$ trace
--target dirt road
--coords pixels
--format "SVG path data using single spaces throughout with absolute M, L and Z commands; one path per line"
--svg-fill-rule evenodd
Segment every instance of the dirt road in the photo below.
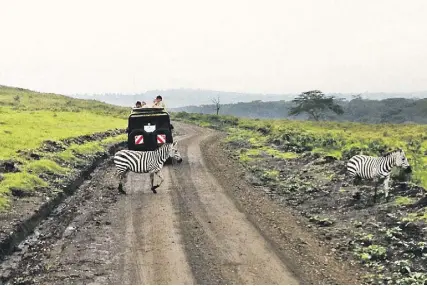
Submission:
M 150 190 L 148 175 L 130 173 L 124 188 L 128 195 L 119 195 L 116 190 L 118 184 L 111 161 L 98 168 L 73 196 L 69 198 L 23 243 L 19 246 L 16 252 L 1 264 L 0 272 L 3 283 L 72 284 L 268 284 L 290 284 L 355 283 L 354 278 L 343 263 L 337 262 L 310 237 L 295 218 L 245 183 L 243 174 L 227 159 L 218 147 L 219 133 L 184 124 L 175 124 L 180 133 L 178 145 L 184 160 L 182 164 L 164 167 L 165 182 L 154 195 Z

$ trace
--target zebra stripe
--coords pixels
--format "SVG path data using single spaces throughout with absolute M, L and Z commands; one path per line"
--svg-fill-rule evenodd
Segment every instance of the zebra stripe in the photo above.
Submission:
M 355 155 L 348 161 L 347 165 L 347 169 L 350 176 L 354 177 L 358 176 L 363 179 L 373 179 L 377 177 L 384 178 L 388 176 L 394 166 L 400 166 L 404 168 L 408 168 L 409 164 L 405 155 L 403 151 L 399 150 L 397 151 L 391 152 L 381 157 L 377 157 L 362 155 Z
M 150 172 L 159 171 L 163 166 L 165 162 L 169 157 L 170 149 L 172 144 L 165 144 L 160 147 L 154 151 L 145 151 L 145 152 L 129 150 L 122 150 L 117 152 L 114 157 L 114 162 L 118 171 L 119 176 L 120 175 L 128 171 L 131 171 L 137 173 L 146 173 Z
M 403 150 L 400 149 L 389 153 L 384 156 L 380 157 L 376 157 L 363 155 L 355 155 L 348 161 L 347 166 L 348 175 L 353 178 L 358 177 L 365 179 L 384 179 L 384 189 L 386 199 L 388 194 L 390 175 L 391 170 L 395 166 L 401 167 L 405 169 L 409 172 L 412 172 L 411 167 L 409 163 Z M 374 202 L 376 201 L 377 185 L 375 188 Z
M 164 180 L 161 170 L 166 160 L 170 157 L 179 163 L 183 162 L 181 156 L 176 147 L 177 142 L 173 143 L 168 143 L 164 144 L 154 151 L 144 151 L 122 150 L 116 153 L 113 160 L 117 171 L 116 175 L 120 178 L 120 180 L 118 188 L 119 192 L 126 194 L 123 187 L 123 182 L 128 171 L 139 173 L 150 173 L 151 189 L 156 194 L 156 189 L 161 186 L 161 185 Z M 154 185 L 154 176 L 157 175 L 160 180 L 158 185 Z

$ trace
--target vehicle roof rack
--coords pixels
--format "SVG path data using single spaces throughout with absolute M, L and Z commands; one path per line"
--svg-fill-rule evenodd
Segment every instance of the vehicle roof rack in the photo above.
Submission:
M 164 108 L 133 108 L 131 114 L 149 114 L 168 113 Z

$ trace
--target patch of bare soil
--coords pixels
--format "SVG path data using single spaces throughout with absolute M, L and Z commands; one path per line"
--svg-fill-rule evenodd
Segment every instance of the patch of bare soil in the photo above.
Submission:
M 108 147 L 106 151 L 88 155 L 78 155 L 79 161 L 69 162 L 57 161 L 62 166 L 73 170 L 66 174 L 56 174 L 51 172 L 47 172 L 40 174 L 40 178 L 49 183 L 48 187 L 29 192 L 18 189 L 11 189 L 11 208 L 0 213 L 0 258 L 14 250 L 15 245 L 24 239 L 27 235 L 31 233 L 35 227 L 42 220 L 66 197 L 72 194 L 75 189 L 86 179 L 90 178 L 90 173 L 104 160 L 118 148 L 121 148 L 123 144 L 114 144 Z M 82 144 L 89 141 L 100 140 L 111 136 L 120 134 L 123 130 L 118 129 L 100 133 L 63 140 L 64 142 L 45 141 L 41 148 L 34 150 L 22 150 L 16 151 L 29 160 L 40 160 L 43 156 L 43 152 L 59 152 L 64 150 L 64 144 L 72 144 L 70 143 Z M 20 172 L 19 163 L 10 160 L 8 161 L 0 162 L 0 167 L 2 172 Z
M 96 283 L 101 284 L 115 284 L 121 282 L 116 280 L 116 275 L 111 270 L 111 265 L 120 263 L 120 254 L 124 251 L 116 242 L 120 240 L 121 232 L 116 232 L 114 228 L 121 228 L 114 217 L 109 216 L 111 210 L 117 208 L 116 202 L 120 196 L 117 191 L 117 181 L 114 177 L 114 170 L 109 162 L 103 165 L 92 174 L 91 179 L 86 180 L 78 190 L 71 196 L 67 198 L 52 211 L 48 218 L 35 228 L 34 232 L 16 247 L 13 254 L 7 257 L 2 263 L 0 269 L 0 277 L 2 284 L 76 284 Z
M 184 140 L 180 140 L 180 150 L 184 157 L 183 163 L 175 168 L 171 175 L 172 184 L 175 188 L 173 200 L 175 209 L 179 210 L 180 226 L 189 263 L 196 281 L 199 284 L 299 284 L 301 280 L 305 282 L 305 277 L 298 277 L 289 268 L 290 261 L 283 259 L 277 249 L 271 245 L 259 229 L 238 208 L 228 192 L 229 185 L 225 189 L 221 182 L 227 179 L 225 172 L 212 174 L 207 167 L 208 161 L 213 160 L 212 156 L 208 156 L 201 150 L 201 142 L 215 134 L 205 129 L 183 125 L 184 129 L 191 130 L 192 136 Z
M 224 135 L 217 135 L 202 143 L 202 148 L 209 170 L 213 175 L 223 177 L 220 182 L 224 189 L 228 191 L 236 204 L 242 212 L 246 213 L 246 217 L 257 227 L 267 241 L 272 244 L 283 259 L 294 273 L 303 279 L 303 284 L 360 284 L 359 272 L 352 262 L 337 258 L 334 252 L 329 247 L 324 247 L 325 243 L 311 234 L 311 230 L 307 231 L 307 222 L 299 218 L 299 214 L 293 214 L 288 207 L 285 207 L 276 200 L 272 200 L 267 194 L 269 189 L 264 186 L 251 184 L 247 174 L 241 166 L 237 164 L 231 155 L 224 152 L 225 144 L 219 144 Z
M 275 201 L 279 202 L 296 216 L 302 216 L 302 224 L 308 229 L 330 249 L 333 257 L 352 264 L 356 262 L 362 269 L 363 282 L 370 284 L 427 284 L 427 214 L 425 192 L 422 188 L 396 181 L 392 185 L 391 198 L 388 202 L 380 195 L 377 204 L 373 202 L 373 187 L 368 185 L 355 185 L 345 179 L 345 163 L 329 157 L 321 158 L 310 156 L 284 160 L 264 154 L 244 164 L 247 171 L 246 178 Z M 237 161 L 239 153 L 244 151 L 241 146 L 223 144 L 223 148 Z

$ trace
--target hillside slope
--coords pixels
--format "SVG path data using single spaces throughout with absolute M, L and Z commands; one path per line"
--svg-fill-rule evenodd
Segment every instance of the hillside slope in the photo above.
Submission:
M 115 131 L 104 134 L 107 130 L 123 129 L 126 125 L 125 119 L 129 109 L 94 101 L 75 99 L 61 95 L 40 93 L 24 89 L 0 86 L 0 210 L 10 207 L 11 199 L 16 200 L 22 197 L 34 196 L 38 192 L 42 192 L 49 184 L 47 179 L 42 177 L 47 174 L 63 175 L 71 173 L 72 165 L 80 162 L 79 154 L 92 154 L 103 149 L 103 144 L 110 143 L 116 140 L 123 140 L 123 136 L 112 139 L 108 137 L 119 135 L 120 131 Z M 79 140 L 64 142 L 68 139 L 80 137 Z M 89 135 L 99 133 L 94 138 Z M 62 151 L 56 153 L 52 151 Z
M 261 101 L 277 101 L 284 100 L 289 101 L 296 97 L 298 93 L 288 93 L 284 94 L 266 93 L 234 92 L 213 90 L 197 89 L 182 88 L 178 89 L 150 90 L 143 93 L 126 94 L 126 93 L 84 94 L 74 94 L 72 97 L 84 99 L 93 99 L 121 106 L 132 106 L 137 100 L 150 102 L 158 95 L 163 95 L 168 108 L 176 108 L 188 106 L 194 106 L 207 105 L 212 103 L 212 99 L 219 97 L 222 104 L 229 104 L 241 102 Z M 412 98 L 427 98 L 427 91 L 419 91 L 421 92 L 397 93 L 364 93 L 362 97 L 374 100 L 379 100 L 401 98 L 411 99 Z M 348 101 L 352 99 L 352 95 L 358 93 L 327 93 L 327 95 L 332 95 L 338 98 L 343 98 Z
M 93 100 L 82 99 L 78 99 L 67 96 L 49 93 L 42 93 L 20 88 L 9 87 L 0 85 L 0 107 L 8 107 L 18 111 L 31 111 L 42 110 L 68 112 L 77 112 L 86 111 L 94 114 L 118 117 L 123 117 L 129 109 Z
M 292 99 L 295 95 L 267 94 L 243 93 L 196 89 L 186 89 L 150 90 L 144 93 L 134 94 L 106 94 L 84 95 L 72 95 L 76 98 L 89 99 L 95 99 L 103 102 L 115 104 L 122 106 L 132 106 L 137 100 L 142 101 L 150 102 L 158 95 L 162 96 L 168 108 L 174 108 L 191 105 L 195 105 L 208 104 L 212 103 L 212 98 L 216 98 L 220 96 L 222 103 L 226 104 L 228 103 L 243 102 L 261 99 L 266 100 L 271 100 Z

